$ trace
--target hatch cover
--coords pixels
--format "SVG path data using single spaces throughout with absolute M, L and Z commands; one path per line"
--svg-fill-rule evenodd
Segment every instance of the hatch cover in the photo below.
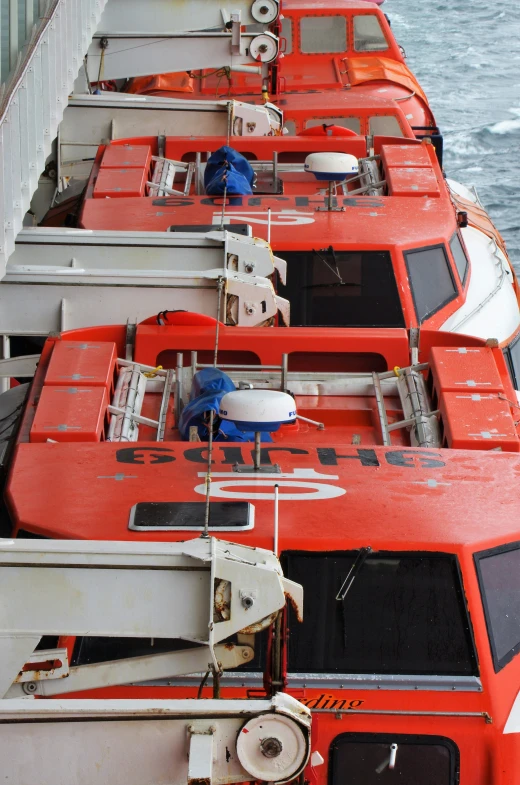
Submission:
M 133 506 L 130 513 L 129 529 L 135 531 L 157 531 L 202 530 L 204 526 L 204 519 L 206 503 L 202 501 L 193 502 L 141 502 Z M 254 522 L 254 507 L 250 503 L 240 501 L 222 502 L 210 502 L 210 531 L 228 531 L 245 530 L 253 528 Z
M 238 235 L 252 236 L 252 227 L 248 224 L 234 223 L 232 224 L 226 224 L 222 227 L 215 224 L 203 224 L 171 225 L 167 231 L 177 233 L 206 233 L 223 230 L 222 229 Z

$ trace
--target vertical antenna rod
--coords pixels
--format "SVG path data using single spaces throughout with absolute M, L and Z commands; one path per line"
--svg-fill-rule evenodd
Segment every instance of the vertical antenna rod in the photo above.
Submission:
M 211 408 L 209 419 L 208 448 L 208 460 L 206 476 L 206 493 L 205 504 L 204 527 L 201 537 L 207 538 L 209 535 L 210 511 L 211 481 L 212 450 L 213 446 L 213 436 L 214 410 Z M 214 354 L 213 367 L 217 368 L 219 331 L 221 302 L 224 280 L 221 275 L 217 280 L 218 295 L 217 302 L 217 313 L 215 337 Z
M 274 488 L 274 545 L 273 549 L 276 556 L 278 556 L 278 543 L 279 535 L 278 537 L 279 529 L 279 485 L 275 483 Z

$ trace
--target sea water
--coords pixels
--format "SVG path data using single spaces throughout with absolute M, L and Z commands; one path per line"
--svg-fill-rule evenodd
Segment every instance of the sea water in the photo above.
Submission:
M 444 168 L 448 176 L 468 185 L 475 185 L 480 198 L 503 236 L 515 267 L 520 271 L 520 0 L 455 0 L 448 2 L 421 0 L 387 0 L 382 7 L 390 19 L 395 36 L 406 52 L 407 62 L 425 91 L 445 140 Z

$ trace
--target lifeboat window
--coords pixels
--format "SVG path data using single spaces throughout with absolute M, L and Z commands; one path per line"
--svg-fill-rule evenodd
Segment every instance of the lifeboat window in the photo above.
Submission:
M 282 19 L 281 30 L 281 35 L 282 39 L 285 39 L 285 46 L 283 49 L 283 53 L 287 55 L 291 54 L 293 49 L 292 36 L 292 19 L 285 17 Z
M 380 373 L 388 371 L 388 363 L 382 354 L 367 352 L 333 352 L 322 351 L 318 352 L 290 352 L 288 362 L 288 368 L 290 372 L 339 373 L 369 373 L 376 372 Z
M 465 284 L 469 263 L 460 239 L 457 233 L 455 233 L 450 242 L 450 247 L 455 263 L 462 286 Z
M 287 133 L 287 135 L 291 136 L 295 136 L 296 134 L 296 125 L 294 121 L 290 120 L 284 120 L 284 129 L 286 129 Z
M 418 320 L 421 323 L 457 296 L 454 278 L 444 244 L 441 245 L 404 252 L 414 302 Z
M 378 19 L 375 15 L 364 14 L 366 15 L 359 15 L 354 17 L 354 49 L 359 52 L 370 51 L 382 51 L 388 49 L 388 44 Z
M 359 117 L 325 117 L 308 120 L 305 124 L 305 128 L 309 128 L 323 125 L 323 124 L 340 126 L 351 130 L 358 134 L 361 134 L 361 125 Z
M 504 351 L 504 353 L 508 366 L 512 381 L 516 390 L 520 390 L 520 333 L 509 345 Z
M 441 553 L 395 552 L 369 553 L 357 569 L 355 577 L 343 601 L 336 599 L 360 551 L 323 553 L 298 551 L 284 553 L 284 574 L 303 585 L 306 605 L 303 625 L 291 618 L 289 644 L 289 672 L 294 673 L 321 673 L 403 675 L 478 676 L 476 658 L 458 563 L 454 555 Z
M 499 672 L 520 650 L 520 542 L 511 544 L 475 554 L 476 564 L 495 670 Z
M 347 47 L 346 20 L 344 16 L 311 16 L 300 19 L 300 48 L 303 53 L 337 53 L 344 52 Z
M 454 785 L 458 780 L 459 761 L 460 757 L 458 747 L 448 738 L 428 735 L 348 733 L 336 737 L 331 746 L 331 785 L 342 785 L 345 780 L 345 772 L 356 772 L 356 783 L 376 783 L 384 785 L 398 782 L 401 785 L 415 785 L 419 782 L 423 785 Z M 396 745 L 392 770 L 389 767 L 391 750 L 392 745 Z
M 369 118 L 369 133 L 372 135 L 378 135 L 398 137 L 403 137 L 403 132 L 399 123 L 396 117 L 389 115 L 384 115 L 380 116 L 373 116 Z
M 390 254 L 386 251 L 337 251 L 330 249 L 296 252 L 287 252 L 280 248 L 279 253 L 288 263 L 287 286 L 279 285 L 279 294 L 289 300 L 291 305 L 291 325 L 296 326 L 366 327 L 404 327 L 404 319 Z
M 243 350 L 225 350 L 219 350 L 218 357 L 220 363 L 224 364 L 247 365 L 261 365 L 260 357 L 254 352 Z M 176 349 L 167 349 L 159 353 L 156 359 L 156 364 L 168 369 L 176 367 L 178 352 L 183 352 L 183 365 L 188 367 L 191 363 L 191 350 Z M 212 364 L 214 357 L 214 349 L 208 350 L 198 350 L 197 357 L 198 362 L 204 364 Z

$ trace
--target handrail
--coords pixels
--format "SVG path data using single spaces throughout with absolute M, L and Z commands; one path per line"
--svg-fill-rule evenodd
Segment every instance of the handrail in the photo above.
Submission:
M 14 250 L 16 236 L 21 228 L 32 197 L 37 188 L 39 175 L 43 171 L 66 106 L 68 97 L 108 0 L 85 0 L 80 3 L 70 0 L 44 0 L 46 7 L 45 14 L 33 28 L 29 41 L 18 56 L 19 62 L 5 87 L 0 103 L 0 279 L 5 273 L 7 260 Z M 17 0 L 8 0 L 12 12 L 17 6 Z M 31 0 L 26 0 L 26 21 L 31 17 L 27 13 Z

